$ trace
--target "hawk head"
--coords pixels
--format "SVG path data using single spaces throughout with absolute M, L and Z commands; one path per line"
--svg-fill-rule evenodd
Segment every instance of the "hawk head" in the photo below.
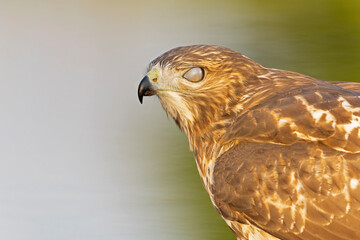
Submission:
M 249 89 L 253 79 L 257 76 L 265 73 L 266 69 L 254 61 L 239 53 L 223 47 L 208 45 L 195 45 L 175 48 L 165 53 L 150 63 L 148 72 L 141 82 L 138 89 L 138 96 L 141 103 L 144 96 L 150 96 L 156 94 L 159 98 L 162 105 L 168 115 L 172 116 L 178 125 L 187 135 L 191 143 L 191 138 L 195 135 L 201 135 L 205 133 L 209 127 L 219 127 L 227 123 L 227 119 L 231 119 L 235 113 L 243 108 L 241 101 L 246 97 L 246 89 Z

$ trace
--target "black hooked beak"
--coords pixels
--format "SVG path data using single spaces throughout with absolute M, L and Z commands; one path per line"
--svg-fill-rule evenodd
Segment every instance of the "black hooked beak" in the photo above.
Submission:
M 138 88 L 138 97 L 141 104 L 143 100 L 143 96 L 151 96 L 155 94 L 156 94 L 156 90 L 155 86 L 151 83 L 149 77 L 146 75 L 141 81 Z

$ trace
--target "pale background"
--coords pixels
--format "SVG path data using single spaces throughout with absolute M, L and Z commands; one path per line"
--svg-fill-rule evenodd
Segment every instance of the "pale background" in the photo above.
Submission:
M 203 188 L 185 138 L 172 121 L 167 118 L 156 98 L 145 98 L 142 106 L 137 100 L 137 85 L 145 73 L 147 64 L 155 57 L 176 46 L 202 43 L 222 45 L 241 52 L 266 66 L 296 71 L 325 80 L 360 81 L 360 0 L 337 0 L 261 1 L 257 0 L 211 1 L 135 1 L 30 1 L 0 0 L 0 239 L 22 240 L 75 239 L 95 240 L 130 239 L 173 239 L 177 240 L 214 239 L 235 239 L 213 208 Z

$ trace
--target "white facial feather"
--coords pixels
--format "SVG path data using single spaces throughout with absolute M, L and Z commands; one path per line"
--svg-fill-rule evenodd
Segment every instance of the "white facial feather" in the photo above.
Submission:
M 187 122 L 191 123 L 194 121 L 194 117 L 188 106 L 181 96 L 181 93 L 168 90 L 170 91 L 165 91 L 160 93 L 158 95 L 163 106 L 168 113 L 172 116 L 176 116 L 178 115 L 182 117 L 182 119 L 187 120 L 183 122 Z

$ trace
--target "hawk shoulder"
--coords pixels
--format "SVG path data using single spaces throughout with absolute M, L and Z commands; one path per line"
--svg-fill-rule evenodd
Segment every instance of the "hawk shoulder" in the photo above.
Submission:
M 312 142 L 317 141 L 337 150 L 348 152 L 360 152 L 360 139 L 359 135 L 360 121 L 360 93 L 355 91 L 345 89 L 333 85 L 327 84 L 314 86 L 304 87 L 285 92 L 269 99 L 265 99 L 261 103 L 236 117 L 232 124 L 228 127 L 222 139 L 225 143 L 233 140 L 244 141 L 269 142 L 281 144 L 291 144 L 301 141 Z
M 360 89 L 360 84 L 347 84 L 337 83 L 306 86 L 290 90 L 267 99 L 236 117 L 232 124 L 228 127 L 222 139 L 224 143 L 238 143 L 216 159 L 211 190 L 215 204 L 222 216 L 233 224 L 252 224 L 266 232 L 280 238 L 309 239 L 360 239 L 360 150 L 360 93 L 355 90 Z M 231 229 L 239 229 L 234 225 Z

